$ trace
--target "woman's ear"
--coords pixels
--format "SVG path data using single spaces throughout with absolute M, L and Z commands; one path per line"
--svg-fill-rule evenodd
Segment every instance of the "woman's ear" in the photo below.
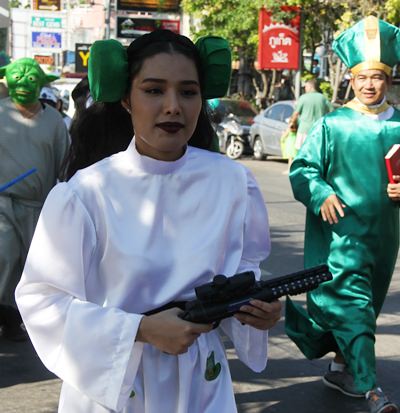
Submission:
M 121 104 L 126 111 L 130 114 L 131 114 L 131 107 L 130 102 L 128 98 L 124 98 L 121 100 Z

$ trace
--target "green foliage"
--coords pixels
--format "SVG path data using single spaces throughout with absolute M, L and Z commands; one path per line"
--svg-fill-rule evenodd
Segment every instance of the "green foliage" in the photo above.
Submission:
M 387 21 L 393 24 L 398 25 L 399 25 L 400 21 L 400 0 L 387 0 L 385 4 L 385 9 L 387 16 Z
M 315 78 L 315 76 L 311 73 L 307 71 L 306 71 L 302 73 L 301 80 L 303 83 L 306 82 L 311 79 Z
M 290 6 L 300 6 L 302 21 L 302 52 L 306 51 L 314 55 L 317 47 L 326 44 L 330 55 L 329 46 L 337 34 L 369 14 L 374 14 L 378 17 L 396 25 L 400 24 L 400 0 L 284 0 L 182 0 L 181 4 L 183 11 L 191 15 L 193 24 L 192 33 L 195 41 L 199 36 L 207 34 L 219 35 L 227 39 L 232 47 L 234 59 L 243 58 L 250 62 L 256 58 L 258 43 L 258 19 L 259 9 L 263 7 L 272 12 L 275 21 L 281 21 L 286 22 L 293 17 L 293 12 L 285 12 L 280 9 L 283 4 Z M 331 92 L 330 84 L 326 81 L 327 85 L 321 84 L 327 97 Z M 331 78 L 334 78 L 334 68 L 330 68 Z
M 333 95 L 333 89 L 330 83 L 330 82 L 321 79 L 317 79 L 317 89 L 326 96 L 328 100 L 331 100 Z M 301 77 L 301 80 L 303 84 L 309 80 L 315 78 L 315 76 L 311 73 L 307 71 L 304 71 Z
M 9 3 L 9 7 L 12 8 L 18 8 L 22 6 L 22 2 L 18 0 L 10 0 Z
M 194 17 L 198 22 L 192 29 L 192 34 L 195 40 L 199 37 L 205 35 L 212 34 L 224 37 L 229 41 L 233 52 L 233 58 L 238 60 L 239 56 L 255 57 L 258 43 L 258 10 L 255 2 L 251 2 L 244 0 L 183 0 L 180 5 L 184 11 Z
M 318 86 L 322 93 L 326 96 L 328 100 L 331 100 L 333 95 L 333 89 L 329 81 L 321 81 Z

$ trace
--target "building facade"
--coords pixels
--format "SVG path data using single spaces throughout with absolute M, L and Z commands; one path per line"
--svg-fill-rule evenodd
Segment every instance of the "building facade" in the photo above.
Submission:
M 182 17 L 179 0 L 162 1 L 152 0 L 137 1 L 133 0 L 92 0 L 83 3 L 71 0 L 33 0 L 30 8 L 11 9 L 11 19 L 10 54 L 13 59 L 24 57 L 33 57 L 48 68 L 60 73 L 86 73 L 90 46 L 94 41 L 107 38 L 114 38 L 126 45 L 139 36 L 158 27 L 166 28 L 181 33 L 188 34 L 188 19 Z M 0 0 L 0 4 L 9 2 L 5 0 Z

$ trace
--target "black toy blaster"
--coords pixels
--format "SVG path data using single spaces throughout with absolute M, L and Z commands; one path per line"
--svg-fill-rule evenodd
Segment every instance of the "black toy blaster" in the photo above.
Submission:
M 295 295 L 316 289 L 321 283 L 332 279 L 332 275 L 329 270 L 327 265 L 321 265 L 266 281 L 256 281 L 254 272 L 245 272 L 237 274 L 231 277 L 227 277 L 223 275 L 216 275 L 212 282 L 200 286 L 195 289 L 197 299 L 190 301 L 186 303 L 184 312 L 181 318 L 188 321 L 198 323 L 217 323 L 221 320 L 229 317 L 238 312 L 241 306 L 248 304 L 250 300 L 255 299 L 261 300 L 267 302 L 271 302 L 285 295 Z

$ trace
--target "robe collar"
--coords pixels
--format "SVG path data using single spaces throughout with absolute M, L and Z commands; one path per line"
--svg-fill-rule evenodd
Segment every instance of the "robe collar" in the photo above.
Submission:
M 128 156 L 133 164 L 141 171 L 146 173 L 160 175 L 169 174 L 174 172 L 179 169 L 185 164 L 188 157 L 188 148 L 187 146 L 183 156 L 175 161 L 163 161 L 154 159 L 141 154 L 137 151 L 135 143 L 135 138 L 133 138 L 131 142 L 126 151 L 127 156 Z
M 354 110 L 362 113 L 369 115 L 376 115 L 381 113 L 384 112 L 390 108 L 390 106 L 387 102 L 385 96 L 384 99 L 379 104 L 375 105 L 366 105 L 356 98 L 355 98 L 347 103 L 343 106 Z

